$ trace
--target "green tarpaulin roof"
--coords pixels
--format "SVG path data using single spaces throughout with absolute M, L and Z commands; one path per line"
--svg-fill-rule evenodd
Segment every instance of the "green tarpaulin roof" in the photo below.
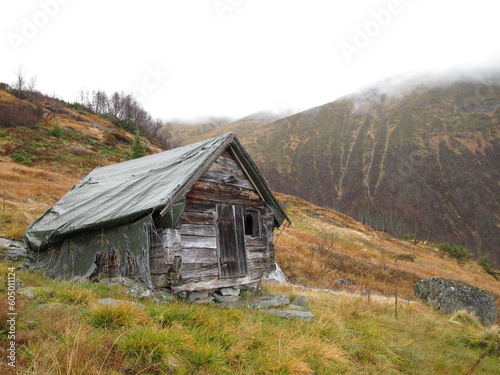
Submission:
M 133 221 L 157 211 L 179 217 L 179 212 L 183 209 L 182 200 L 193 185 L 227 147 L 231 149 L 275 216 L 276 223 L 278 227 L 287 217 L 270 190 L 267 183 L 241 144 L 232 132 L 224 135 L 204 141 L 136 159 L 95 169 L 78 183 L 49 210 L 29 227 L 25 235 L 26 244 L 33 250 L 43 250 L 61 240 L 69 234 L 92 229 L 107 228 Z

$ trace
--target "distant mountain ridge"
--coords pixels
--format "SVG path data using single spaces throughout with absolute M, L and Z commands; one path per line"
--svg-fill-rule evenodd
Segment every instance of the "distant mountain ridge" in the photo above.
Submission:
M 486 252 L 500 260 L 499 228 L 500 218 L 500 82 L 473 82 L 463 81 L 437 86 L 420 85 L 401 95 L 380 94 L 373 90 L 339 100 L 275 122 L 260 130 L 263 134 L 254 147 L 264 158 L 263 171 L 277 190 L 300 196 L 317 204 L 334 207 L 343 212 L 378 229 L 387 230 L 398 235 L 408 233 L 420 239 L 462 244 L 479 252 Z
M 334 208 L 378 229 L 409 238 L 415 237 L 420 240 L 464 245 L 479 254 L 487 254 L 500 263 L 500 80 L 498 76 L 480 80 L 475 79 L 443 80 L 427 83 L 404 85 L 386 85 L 381 89 L 375 86 L 324 105 L 269 123 L 256 124 L 252 127 L 226 125 L 220 132 L 235 131 L 256 161 L 273 188 L 281 192 L 298 196 L 320 205 Z

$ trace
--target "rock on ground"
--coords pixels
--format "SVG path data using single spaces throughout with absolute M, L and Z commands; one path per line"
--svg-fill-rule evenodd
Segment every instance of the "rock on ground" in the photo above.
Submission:
M 484 325 L 490 325 L 495 323 L 497 318 L 497 310 L 494 297 L 472 285 L 461 281 L 451 280 L 436 277 L 433 277 L 418 281 L 414 287 L 414 292 L 417 297 L 436 309 L 447 314 L 451 314 L 464 309 L 470 313 L 474 313 Z
M 27 246 L 22 242 L 9 240 L 5 238 L 0 238 L 0 248 L 2 248 L 2 253 L 0 256 L 3 260 L 15 262 L 23 259 L 28 256 Z

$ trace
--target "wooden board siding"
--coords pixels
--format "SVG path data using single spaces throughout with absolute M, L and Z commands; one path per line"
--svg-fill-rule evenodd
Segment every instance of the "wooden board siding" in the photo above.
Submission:
M 225 151 L 209 168 L 195 184 L 186 197 L 186 205 L 177 234 L 180 240 L 175 251 L 179 268 L 176 273 L 172 271 L 173 267 L 167 263 L 172 262 L 172 256 L 167 254 L 170 250 L 164 250 L 162 255 L 156 255 L 159 250 L 155 249 L 155 268 L 157 262 L 163 262 L 164 268 L 171 267 L 168 281 L 174 292 L 213 289 L 258 282 L 263 273 L 274 259 L 274 254 L 272 245 L 274 224 L 274 217 L 242 170 L 229 152 Z M 244 246 L 246 265 L 246 273 L 240 269 L 237 273 L 242 277 L 233 277 L 229 274 L 221 275 L 219 266 L 220 252 L 218 248 L 217 231 L 217 204 L 238 206 L 243 211 L 250 208 L 259 212 L 260 222 L 259 237 L 244 235 Z M 172 235 L 172 232 L 168 233 L 164 229 L 164 236 Z M 168 245 L 168 241 L 164 240 L 164 245 Z

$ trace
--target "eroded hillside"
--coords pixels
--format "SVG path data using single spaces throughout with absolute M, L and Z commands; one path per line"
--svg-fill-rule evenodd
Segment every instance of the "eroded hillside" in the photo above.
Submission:
M 304 198 L 321 206 L 332 207 L 378 229 L 399 236 L 413 237 L 419 240 L 463 245 L 480 255 L 485 254 L 500 261 L 500 127 L 500 80 L 494 79 L 479 81 L 462 81 L 415 85 L 395 92 L 385 93 L 377 89 L 368 90 L 270 123 L 243 128 L 233 128 L 229 125 L 217 132 L 235 131 L 252 155 L 275 190 Z
M 351 97 L 275 122 L 273 126 L 282 130 L 273 132 L 258 143 L 265 160 L 264 171 L 277 190 L 300 196 L 321 205 L 333 207 L 381 230 L 387 230 L 397 235 L 409 233 L 420 239 L 463 244 L 472 249 L 499 257 L 500 167 L 500 84 L 482 85 L 463 82 L 441 87 L 421 87 L 401 96 L 374 95 L 363 100 L 358 97 Z

